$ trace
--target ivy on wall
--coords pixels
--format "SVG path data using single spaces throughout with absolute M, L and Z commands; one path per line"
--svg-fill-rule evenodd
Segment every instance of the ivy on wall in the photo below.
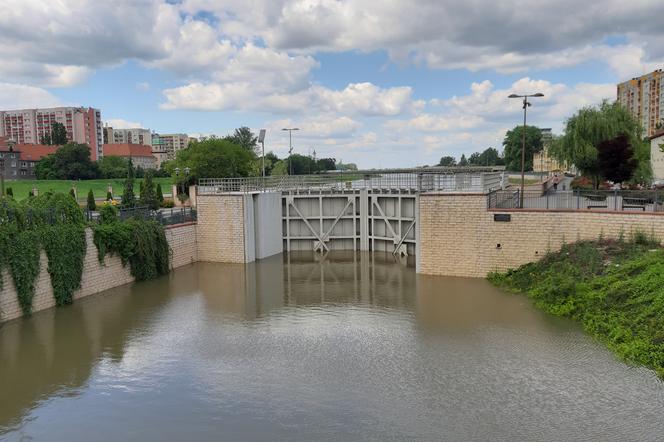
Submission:
M 163 226 L 153 220 L 145 220 L 132 218 L 123 222 L 118 220 L 115 208 L 109 207 L 102 215 L 102 223 L 93 227 L 95 245 L 97 246 L 99 260 L 102 264 L 107 254 L 119 256 L 124 266 L 129 263 L 132 276 L 138 281 L 152 279 L 168 273 L 170 268 L 170 249 L 165 234 Z
M 60 306 L 73 303 L 73 293 L 80 288 L 86 251 L 85 220 L 82 211 L 70 195 L 47 193 L 36 197 L 31 197 L 19 203 L 8 197 L 0 197 L 0 290 L 3 286 L 3 271 L 7 268 L 13 280 L 20 306 L 24 314 L 31 314 L 36 282 L 40 272 L 40 256 L 42 248 L 48 259 L 48 270 L 56 304 Z M 170 272 L 170 250 L 163 227 L 155 221 L 130 218 L 122 223 L 118 218 L 116 209 L 112 206 L 105 206 L 101 211 L 101 223 L 93 225 L 94 241 L 98 249 L 98 260 L 103 263 L 106 254 L 115 254 L 121 258 L 123 265 L 130 264 L 131 274 L 138 280 L 152 279 Z

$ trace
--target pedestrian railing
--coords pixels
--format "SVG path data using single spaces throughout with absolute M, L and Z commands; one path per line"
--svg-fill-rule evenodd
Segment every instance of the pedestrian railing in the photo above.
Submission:
M 611 211 L 630 212 L 647 212 L 664 213 L 664 190 L 584 190 L 562 191 L 550 191 L 543 195 L 541 191 L 524 191 L 522 196 L 519 189 L 511 190 L 490 191 L 487 196 L 487 208 L 508 210 L 512 209 L 561 210 Z
M 142 206 L 130 208 L 123 208 L 119 210 L 119 217 L 121 221 L 132 219 L 153 220 L 158 222 L 163 225 L 171 225 L 197 221 L 197 213 L 195 208 L 187 207 L 154 210 Z M 86 217 L 89 222 L 100 222 L 99 212 L 93 211 L 86 211 Z

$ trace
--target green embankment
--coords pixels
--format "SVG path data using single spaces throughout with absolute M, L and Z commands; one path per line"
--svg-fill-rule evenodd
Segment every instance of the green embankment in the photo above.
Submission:
M 36 187 L 40 194 L 44 193 L 48 191 L 55 193 L 68 193 L 72 186 L 76 186 L 78 190 L 78 197 L 79 201 L 84 201 L 89 190 L 92 189 L 96 199 L 105 198 L 109 183 L 112 187 L 114 196 L 121 196 L 124 189 L 124 179 L 98 179 L 96 180 L 84 180 L 80 181 L 66 180 L 5 180 L 5 188 L 11 187 L 15 199 L 20 201 L 28 197 L 30 191 Z M 171 194 L 171 186 L 172 178 L 154 178 L 155 185 L 160 183 L 165 194 Z M 134 187 L 138 189 L 138 182 Z
M 558 252 L 549 254 L 539 262 L 526 264 L 515 270 L 489 275 L 489 280 L 494 284 L 512 291 L 524 293 L 534 300 L 537 306 L 553 314 L 570 317 L 581 322 L 587 332 L 603 342 L 624 360 L 630 363 L 643 365 L 654 370 L 664 379 L 664 249 L 646 235 L 638 233 L 629 241 L 587 241 L 566 245 Z

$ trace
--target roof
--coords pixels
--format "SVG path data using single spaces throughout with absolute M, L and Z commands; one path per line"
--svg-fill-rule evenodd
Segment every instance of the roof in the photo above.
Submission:
M 21 154 L 19 156 L 20 160 L 27 161 L 38 161 L 45 156 L 56 152 L 59 146 L 24 144 L 18 144 L 13 147 L 13 152 Z M 9 152 L 8 146 L 0 138 L 0 151 L 5 152 Z
M 122 144 L 103 144 L 103 155 L 106 156 L 135 157 L 153 157 L 151 146 L 141 145 L 143 144 L 120 143 Z

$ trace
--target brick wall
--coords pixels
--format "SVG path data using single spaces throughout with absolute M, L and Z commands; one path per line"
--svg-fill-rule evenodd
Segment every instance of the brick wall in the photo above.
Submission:
M 74 300 L 134 281 L 130 273 L 129 266 L 123 267 L 120 258 L 115 256 L 105 256 L 104 266 L 98 261 L 97 249 L 93 241 L 91 229 L 86 229 L 86 238 L 87 246 L 80 289 L 74 293 Z M 166 237 L 173 252 L 171 264 L 174 268 L 197 261 L 196 238 L 196 223 L 166 227 Z M 37 279 L 35 294 L 33 300 L 33 313 L 55 306 L 50 277 L 47 271 L 48 259 L 42 250 L 40 261 L 41 270 Z M 3 287 L 0 291 L 0 322 L 20 317 L 22 313 L 17 298 L 14 283 L 9 272 L 6 268 L 3 272 Z
M 197 200 L 197 215 L 198 219 L 197 232 L 198 261 L 237 263 L 245 263 L 245 231 L 244 206 L 245 196 L 241 194 L 225 194 L 221 195 L 198 195 Z
M 558 250 L 562 244 L 584 239 L 598 239 L 601 234 L 606 238 L 618 238 L 622 231 L 626 239 L 635 231 L 653 234 L 661 241 L 664 237 L 664 216 L 634 213 L 523 211 L 500 212 L 486 210 L 486 195 L 474 194 L 459 195 L 424 194 L 420 195 L 419 255 L 418 272 L 426 274 L 475 277 L 483 277 L 492 271 L 503 271 L 539 259 L 549 251 Z M 510 213 L 512 222 L 494 222 L 494 213 Z

